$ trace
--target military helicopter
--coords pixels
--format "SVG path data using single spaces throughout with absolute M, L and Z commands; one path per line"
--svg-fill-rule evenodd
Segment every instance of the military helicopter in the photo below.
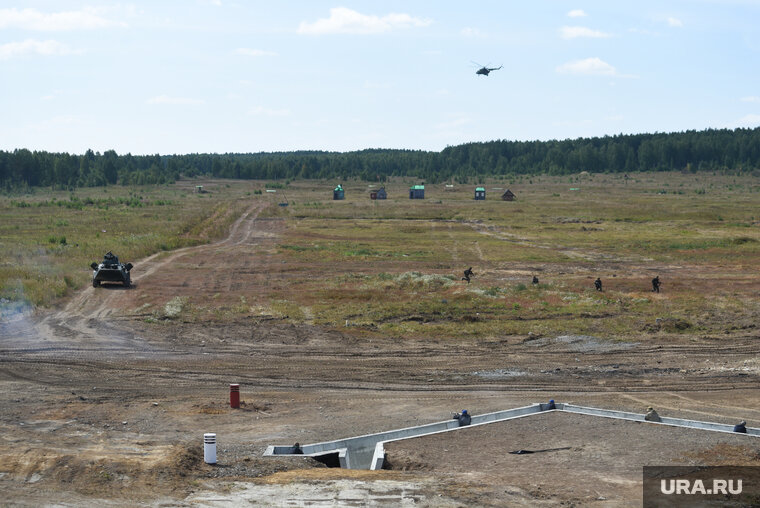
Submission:
M 486 66 L 483 66 L 474 61 L 472 62 L 481 67 L 480 69 L 476 71 L 476 75 L 481 75 L 488 76 L 491 71 L 493 71 L 501 69 L 504 66 L 502 65 L 496 68 L 490 68 Z

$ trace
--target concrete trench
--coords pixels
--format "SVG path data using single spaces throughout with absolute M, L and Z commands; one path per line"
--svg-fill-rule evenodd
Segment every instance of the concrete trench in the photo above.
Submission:
M 417 426 L 319 443 L 301 445 L 302 454 L 293 454 L 293 446 L 269 445 L 263 456 L 310 456 L 330 466 L 351 469 L 365 469 L 373 470 L 382 469 L 385 458 L 384 443 L 453 431 L 465 430 L 472 427 L 527 417 L 543 412 L 562 411 L 606 418 L 645 422 L 644 414 L 556 403 L 553 409 L 549 404 L 537 403 L 532 405 L 474 416 L 470 426 L 460 427 L 454 419 Z M 732 425 L 667 417 L 660 415 L 662 422 L 646 422 L 651 424 L 693 428 L 714 432 L 734 433 Z M 760 437 L 760 429 L 747 427 L 747 437 Z

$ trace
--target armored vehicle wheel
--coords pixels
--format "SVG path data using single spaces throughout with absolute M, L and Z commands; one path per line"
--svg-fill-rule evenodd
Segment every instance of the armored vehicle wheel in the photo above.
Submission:
M 94 288 L 96 288 L 100 286 L 100 282 L 94 279 L 93 280 L 92 284 Z
M 128 273 L 123 283 L 125 287 L 130 287 L 131 285 L 131 277 L 129 273 Z

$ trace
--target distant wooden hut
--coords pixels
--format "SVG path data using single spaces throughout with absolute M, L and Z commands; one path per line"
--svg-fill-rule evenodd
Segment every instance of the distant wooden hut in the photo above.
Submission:
M 335 187 L 335 188 L 333 192 L 333 200 L 344 200 L 345 198 L 344 190 L 340 184 Z
M 502 194 L 501 199 L 505 201 L 513 201 L 516 199 L 516 195 L 510 190 L 508 189 Z
M 424 185 L 414 185 L 410 187 L 409 198 L 411 199 L 424 199 Z
M 486 191 L 484 187 L 476 187 L 474 197 L 475 200 L 485 200 L 486 198 Z
M 383 199 L 381 200 L 387 199 L 387 194 L 383 186 L 382 188 L 378 189 L 380 190 L 370 192 L 370 199 L 372 200 Z

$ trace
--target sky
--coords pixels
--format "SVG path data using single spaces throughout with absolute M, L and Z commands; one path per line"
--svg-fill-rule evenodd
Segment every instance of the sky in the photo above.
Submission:
M 332 1 L 158 0 L 133 2 L 0 0 L 0 150 L 28 149 L 81 154 L 88 150 L 138 154 L 229 153 L 304 150 L 348 151 L 375 148 L 435 150 L 464 143 L 497 140 L 544 140 L 627 134 L 760 126 L 760 0 L 642 0 L 634 2 L 566 0 L 422 1 Z M 502 67 L 486 76 L 475 74 L 483 66 Z

